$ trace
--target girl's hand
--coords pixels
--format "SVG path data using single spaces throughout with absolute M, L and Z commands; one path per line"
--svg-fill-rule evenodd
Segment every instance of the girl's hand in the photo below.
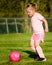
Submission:
M 45 29 L 46 34 L 48 31 L 48 29 Z

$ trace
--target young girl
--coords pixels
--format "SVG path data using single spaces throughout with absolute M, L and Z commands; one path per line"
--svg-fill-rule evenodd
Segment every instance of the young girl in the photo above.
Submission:
M 40 56 L 35 60 L 39 60 L 46 61 L 46 57 L 44 56 L 41 46 L 40 48 L 40 43 L 44 41 L 44 36 L 45 32 L 48 32 L 48 24 L 46 20 L 41 14 L 37 12 L 37 5 L 33 3 L 30 3 L 26 6 L 26 10 L 29 17 L 30 15 L 31 19 L 32 27 L 34 32 L 31 38 L 30 44 L 31 48 Z M 43 23 L 45 24 L 45 31 L 43 28 L 42 22 Z

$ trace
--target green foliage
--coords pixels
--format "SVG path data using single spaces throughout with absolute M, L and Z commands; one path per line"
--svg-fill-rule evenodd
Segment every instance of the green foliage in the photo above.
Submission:
M 51 15 L 52 9 L 52 3 L 51 5 L 52 0 L 0 0 L 0 17 L 10 17 L 8 18 L 13 17 L 24 17 L 25 12 L 24 11 L 26 5 L 31 2 L 36 3 L 38 4 L 39 10 L 45 17 L 52 17 Z

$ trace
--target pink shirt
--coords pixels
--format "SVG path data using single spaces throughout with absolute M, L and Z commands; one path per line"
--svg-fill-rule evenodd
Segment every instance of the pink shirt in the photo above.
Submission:
M 35 31 L 33 32 L 40 32 L 44 31 L 42 23 L 43 23 L 42 20 L 44 18 L 41 14 L 36 12 L 34 15 L 33 17 L 32 15 L 31 21 L 33 30 Z

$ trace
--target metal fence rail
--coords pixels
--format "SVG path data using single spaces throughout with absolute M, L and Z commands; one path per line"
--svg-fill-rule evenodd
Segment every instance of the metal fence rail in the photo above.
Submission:
M 0 18 L 0 32 L 2 33 L 2 28 L 5 24 L 5 29 L 3 28 L 5 30 L 6 30 L 7 33 L 10 33 L 9 29 L 9 25 L 12 25 L 10 26 L 14 25 L 15 25 L 15 31 L 18 32 L 19 32 L 18 24 L 19 25 L 23 26 L 21 27 L 25 26 L 24 23 L 25 22 L 24 18 Z M 52 31 L 52 18 L 47 18 L 49 26 L 50 31 Z M 2 27 L 1 28 L 1 26 L 2 26 Z M 10 28 L 11 28 L 12 27 L 10 27 Z M 5 31 L 3 31 L 3 32 L 4 32 Z
M 15 25 L 15 29 L 17 33 L 18 32 L 18 28 L 17 24 L 22 26 L 23 25 L 22 20 L 23 22 L 24 18 L 0 18 L 0 32 L 1 30 L 1 25 L 6 25 L 6 29 L 7 33 L 11 33 L 9 31 L 9 25 Z

